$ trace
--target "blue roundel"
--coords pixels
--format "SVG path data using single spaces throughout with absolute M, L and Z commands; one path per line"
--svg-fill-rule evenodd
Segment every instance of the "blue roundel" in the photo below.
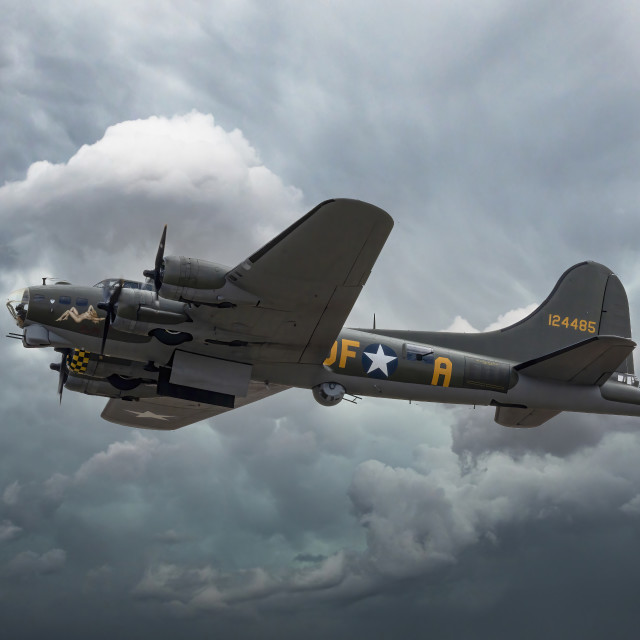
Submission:
M 394 373 L 398 365 L 398 358 L 395 352 L 390 348 L 382 344 L 372 344 L 365 348 L 362 355 L 362 364 L 364 372 L 371 377 L 381 379 L 386 379 Z

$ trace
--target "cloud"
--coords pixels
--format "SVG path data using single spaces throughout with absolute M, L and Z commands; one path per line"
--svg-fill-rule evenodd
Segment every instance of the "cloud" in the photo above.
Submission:
M 502 328 L 510 326 L 525 318 L 533 312 L 539 305 L 535 303 L 533 303 L 524 307 L 511 310 L 504 313 L 498 316 L 497 320 L 491 323 L 483 330 L 485 332 L 498 330 Z M 458 315 L 454 319 L 451 325 L 444 330 L 450 332 L 475 333 L 479 332 L 466 319 Z
M 464 330 L 491 325 L 498 311 L 542 301 L 566 266 L 587 258 L 609 264 L 627 285 L 633 317 L 638 317 L 638 145 L 638 17 L 628 3 L 512 5 L 499 0 L 471 9 L 464 3 L 427 3 L 409 13 L 384 2 L 373 12 L 358 0 L 352 3 L 306 3 L 126 4 L 110 2 L 74 9 L 53 1 L 35 13 L 27 2 L 10 8 L 0 26 L 0 134 L 0 208 L 0 279 L 6 291 L 52 274 L 88 284 L 111 275 L 139 278 L 154 258 L 162 223 L 169 222 L 168 252 L 235 264 L 321 199 L 338 195 L 363 198 L 389 209 L 397 225 L 354 312 L 355 325 L 369 326 L 374 311 L 380 327 L 445 328 L 457 315 Z M 321 411 L 304 392 L 292 391 L 210 423 L 140 441 L 132 432 L 99 422 L 100 399 L 75 396 L 58 407 L 48 356 L 11 343 L 3 351 L 3 411 L 0 520 L 6 536 L 2 566 L 24 550 L 16 566 L 42 566 L 46 549 L 68 549 L 65 569 L 39 579 L 3 584 L 3 630 L 10 635 L 88 637 L 97 628 L 116 636 L 123 624 L 135 635 L 330 637 L 401 635 L 500 637 L 513 628 L 525 637 L 592 635 L 600 627 L 629 638 L 638 624 L 635 602 L 638 494 L 636 420 L 564 414 L 537 430 L 509 430 L 492 423 L 492 411 L 375 401 Z M 259 613 L 239 623 L 236 611 Z
M 168 252 L 185 253 L 235 265 L 272 237 L 305 210 L 300 191 L 286 185 L 260 162 L 258 155 L 238 129 L 228 132 L 215 124 L 212 116 L 193 112 L 186 115 L 124 122 L 109 127 L 100 141 L 82 147 L 65 163 L 36 162 L 29 167 L 25 179 L 8 183 L 0 188 L 0 202 L 5 240 L 16 252 L 12 261 L 13 273 L 35 278 L 35 271 L 46 275 L 63 273 L 72 281 L 90 284 L 110 274 L 106 270 L 140 279 L 145 255 L 152 261 L 163 223 L 169 222 Z M 39 248 L 37 261 L 32 260 L 35 246 Z
M 41 554 L 31 551 L 24 551 L 15 556 L 7 565 L 6 572 L 9 577 L 17 579 L 26 579 L 41 575 L 56 573 L 60 571 L 65 567 L 66 561 L 66 552 L 62 549 L 55 548 Z
M 179 544 L 183 542 L 191 540 L 190 536 L 183 533 L 178 532 L 173 529 L 166 530 L 168 531 L 160 533 L 154 535 L 154 540 L 168 545 L 172 545 Z
M 373 459 L 359 464 L 348 491 L 353 513 L 366 535 L 366 548 L 358 552 L 344 549 L 327 556 L 299 556 L 293 561 L 308 561 L 310 566 L 257 567 L 232 571 L 219 570 L 213 564 L 190 566 L 182 564 L 152 563 L 131 591 L 135 598 L 152 601 L 178 616 L 233 609 L 247 614 L 258 609 L 262 611 L 296 606 L 302 597 L 309 606 L 330 600 L 348 602 L 373 593 L 383 593 L 408 580 L 422 581 L 454 571 L 472 549 L 479 553 L 505 553 L 515 531 L 566 528 L 577 533 L 598 519 L 636 517 L 640 477 L 634 461 L 640 450 L 640 441 L 636 434 L 610 434 L 597 445 L 563 458 L 549 454 L 528 454 L 518 460 L 498 451 L 465 466 L 457 454 L 444 448 L 418 447 L 412 467 L 391 467 Z M 463 606 L 464 590 L 454 590 L 447 597 L 454 606 Z M 494 606 L 498 593 L 476 601 L 479 608 Z
M 12 540 L 16 538 L 22 533 L 23 529 L 15 525 L 9 520 L 5 520 L 0 523 L 0 543 L 6 542 Z
M 453 322 L 443 331 L 451 332 L 472 333 L 476 333 L 479 331 L 473 327 L 468 321 L 459 315 L 454 318 Z
M 531 304 L 521 308 L 514 309 L 498 316 L 497 320 L 486 327 L 483 331 L 494 331 L 511 325 L 525 318 L 533 312 L 539 305 L 535 303 Z
M 18 481 L 15 481 L 8 485 L 5 489 L 3 493 L 3 500 L 5 504 L 10 505 L 16 504 L 18 502 L 20 493 L 20 485 Z

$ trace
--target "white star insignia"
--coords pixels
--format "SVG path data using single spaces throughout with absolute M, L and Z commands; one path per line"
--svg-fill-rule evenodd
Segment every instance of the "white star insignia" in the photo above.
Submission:
M 364 353 L 371 361 L 371 365 L 369 369 L 366 373 L 369 374 L 378 369 L 387 377 L 389 376 L 387 364 L 397 359 L 397 356 L 389 356 L 385 355 L 382 345 L 378 345 L 378 349 L 376 353 L 370 353 L 365 351 Z
M 166 420 L 175 416 L 167 415 L 162 415 L 156 414 L 150 411 L 139 412 L 132 410 L 125 410 L 128 412 L 134 414 L 138 418 L 144 419 L 149 418 L 162 420 Z

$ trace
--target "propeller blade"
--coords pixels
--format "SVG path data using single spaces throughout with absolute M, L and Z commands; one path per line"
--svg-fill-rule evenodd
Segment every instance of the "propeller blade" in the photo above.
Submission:
M 59 371 L 58 386 L 58 392 L 59 398 L 61 403 L 64 386 L 65 385 L 69 375 L 69 371 L 67 361 L 68 356 L 70 355 L 71 351 L 70 349 L 62 349 L 61 352 L 61 360 L 59 365 L 55 366 L 51 364 L 51 368 Z
M 97 304 L 98 308 L 106 312 L 100 355 L 104 355 L 104 351 L 110 326 L 111 323 L 114 322 L 117 316 L 117 306 L 119 298 L 124 287 L 124 280 L 120 279 L 118 283 L 114 288 L 110 295 L 108 302 L 102 302 Z
M 108 303 L 111 316 L 111 322 L 115 321 L 116 316 L 117 304 L 123 288 L 124 288 L 124 280 L 120 279 L 118 283 L 114 288 L 112 292 Z
M 153 270 L 144 270 L 143 273 L 144 276 L 153 280 L 156 293 L 158 295 L 159 290 L 162 285 L 163 261 L 166 238 L 167 230 L 167 226 L 165 223 L 157 253 Z
M 108 334 L 110 324 L 111 320 L 111 315 L 108 310 L 105 319 L 104 328 L 101 345 L 100 356 L 104 355 L 104 351 Z

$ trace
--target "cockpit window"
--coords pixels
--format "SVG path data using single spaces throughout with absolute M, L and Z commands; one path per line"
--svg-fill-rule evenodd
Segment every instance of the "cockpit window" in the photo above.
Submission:
M 123 288 L 128 288 L 133 289 L 153 291 L 153 285 L 150 283 L 145 283 L 134 281 L 125 280 L 124 283 Z M 120 279 L 106 279 L 99 282 L 93 286 L 97 287 L 111 289 L 117 285 L 120 281 Z

